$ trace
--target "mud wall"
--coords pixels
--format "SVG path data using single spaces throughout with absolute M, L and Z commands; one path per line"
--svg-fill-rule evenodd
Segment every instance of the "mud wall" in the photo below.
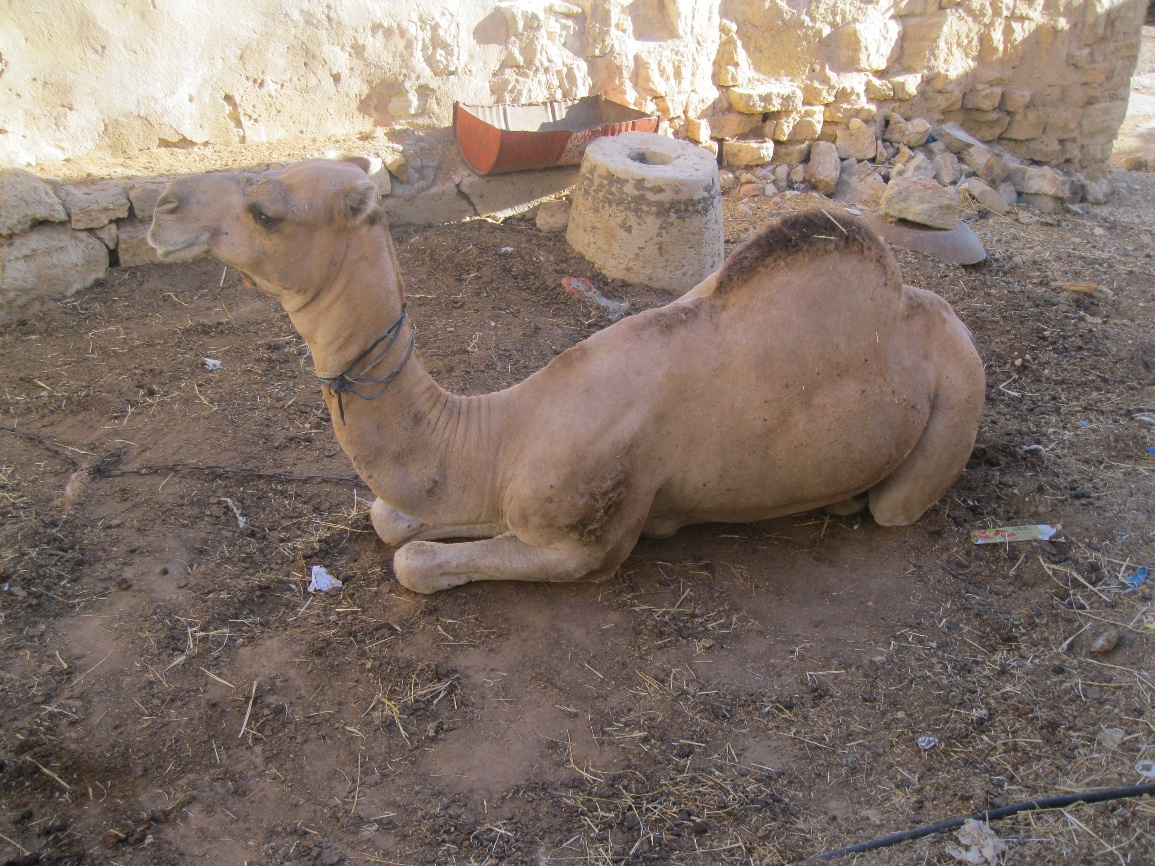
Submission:
M 533 101 L 599 92 L 662 114 L 674 134 L 698 140 L 756 138 L 790 143 L 834 138 L 853 118 L 874 125 L 884 111 L 959 123 L 975 136 L 1037 162 L 1103 162 L 1125 113 L 1129 78 L 1137 55 L 1144 0 L 750 0 L 432 0 L 418 5 L 398 0 L 239 0 L 223 6 L 210 0 L 131 0 L 116 5 L 65 0 L 0 0 L 0 165 L 25 165 L 91 154 L 119 157 L 151 147 L 191 147 L 208 142 L 256 142 L 387 128 L 430 129 L 449 125 L 452 102 Z

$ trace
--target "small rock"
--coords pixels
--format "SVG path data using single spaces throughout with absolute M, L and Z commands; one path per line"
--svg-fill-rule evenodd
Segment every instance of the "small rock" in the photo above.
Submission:
M 891 219 L 901 219 L 939 229 L 952 229 L 958 221 L 960 210 L 960 199 L 956 190 L 944 188 L 934 181 L 927 179 L 902 177 L 891 181 L 882 197 L 881 202 L 884 214 Z
M 149 264 L 156 264 L 162 261 L 154 249 L 146 242 L 150 224 L 136 220 L 122 220 L 117 224 L 118 232 L 118 246 L 119 260 L 122 267 L 132 267 Z
M 1071 184 L 1068 178 L 1056 170 L 1048 166 L 1011 166 L 1009 172 L 1009 180 L 1019 194 L 1044 195 L 1059 199 L 1064 202 L 1071 196 Z
M 109 265 L 109 251 L 103 243 L 85 232 L 71 230 L 67 225 L 46 223 L 0 243 L 0 308 L 12 303 L 21 304 L 36 297 L 58 298 L 65 297 L 103 277 Z
M 19 168 L 0 169 L 0 235 L 14 235 L 25 232 L 38 223 L 45 221 L 62 222 L 69 218 L 62 203 L 49 185 L 30 173 Z
M 1128 156 L 1123 163 L 1125 170 L 1138 172 L 1151 171 L 1155 168 L 1155 162 L 1150 157 L 1143 155 Z
M 158 180 L 142 180 L 134 183 L 128 188 L 128 195 L 134 215 L 141 221 L 148 221 L 152 219 L 156 203 L 166 186 L 166 182 Z
M 877 143 L 873 129 L 860 120 L 856 118 L 851 120 L 846 128 L 838 130 L 836 136 L 836 145 L 839 156 L 843 159 L 856 159 L 865 160 L 875 158 L 877 151 Z
M 786 191 L 789 182 L 790 166 L 782 164 L 774 166 L 773 174 L 774 184 L 778 191 Z
M 791 168 L 788 174 L 788 179 L 789 183 L 797 185 L 802 183 L 805 179 L 807 164 L 799 164 Z
M 932 125 L 921 117 L 908 122 L 896 114 L 891 114 L 889 123 L 883 136 L 884 141 L 906 146 L 911 148 L 923 145 L 932 131 Z
M 977 173 L 983 181 L 992 187 L 996 187 L 1008 177 L 1009 168 L 1005 161 L 996 155 L 987 147 L 982 144 L 968 148 L 961 152 L 961 158 L 963 163 Z
M 739 195 L 742 197 L 749 197 L 762 194 L 765 190 L 765 184 L 757 183 L 744 183 L 739 189 Z
M 870 163 L 862 162 L 850 171 L 841 174 L 832 197 L 838 201 L 868 207 L 877 207 L 880 203 L 887 186 L 885 182 L 871 167 Z
M 737 184 L 737 180 L 732 172 L 725 170 L 719 170 L 719 183 L 722 191 L 727 191 L 732 188 Z
M 1023 203 L 1028 206 L 1042 213 L 1049 214 L 1053 214 L 1061 211 L 1065 203 L 1065 199 L 1043 194 L 1028 193 L 1024 193 L 1021 197 Z
M 570 203 L 562 201 L 552 201 L 544 203 L 538 207 L 535 219 L 535 227 L 540 231 L 554 233 L 564 231 L 568 226 L 571 207 Z
M 935 179 L 944 186 L 952 186 L 959 180 L 961 173 L 959 162 L 953 153 L 947 152 L 934 156 L 931 161 L 935 174 Z
M 1012 209 L 999 194 L 978 177 L 969 178 L 960 185 L 960 189 L 964 190 L 982 206 L 991 211 L 1002 214 L 1009 213 Z
M 1112 627 L 1104 630 L 1098 634 L 1091 642 L 1089 647 L 1091 652 L 1098 654 L 1111 652 L 1116 648 L 1122 637 L 1121 631 L 1117 628 Z
M 806 162 L 809 157 L 811 149 L 811 142 L 776 142 L 772 161 L 777 164 L 794 165 Z
M 812 144 L 810 160 L 806 165 L 804 178 L 815 190 L 824 195 L 829 195 L 833 193 L 841 172 L 841 163 L 836 145 L 832 142 L 818 141 Z
M 1018 204 L 1018 193 L 1009 181 L 1004 181 L 996 187 L 996 191 L 1003 200 L 1012 208 Z

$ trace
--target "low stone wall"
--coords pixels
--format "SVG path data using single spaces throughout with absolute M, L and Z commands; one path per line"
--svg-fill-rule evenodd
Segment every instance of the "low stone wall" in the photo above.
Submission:
M 207 0 L 158 3 L 83 4 L 65 0 L 8 4 L 0 33 L 0 165 L 28 165 L 94 154 L 121 158 L 144 148 L 178 148 L 408 128 L 423 132 L 448 127 L 453 100 L 475 103 L 538 101 L 600 93 L 661 114 L 674 134 L 703 143 L 745 139 L 791 144 L 834 139 L 854 120 L 879 128 L 884 112 L 957 123 L 981 141 L 998 141 L 1017 155 L 1048 163 L 1105 162 L 1124 113 L 1146 0 L 550 0 L 430 0 L 422 4 L 364 3 L 359 0 L 238 0 L 226 6 Z

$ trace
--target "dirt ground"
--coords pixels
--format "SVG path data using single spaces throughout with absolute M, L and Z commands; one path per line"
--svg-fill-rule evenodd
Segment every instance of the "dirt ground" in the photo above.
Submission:
M 972 329 L 988 369 L 988 402 L 974 459 L 951 493 L 915 526 L 886 530 L 866 519 L 805 515 L 758 524 L 701 526 L 639 545 L 616 579 L 599 585 L 473 585 L 429 598 L 401 590 L 367 521 L 367 496 L 333 438 L 307 351 L 282 312 L 213 262 L 117 271 L 91 289 L 0 330 L 0 653 L 0 855 L 12 864 L 341 864 L 790 863 L 877 835 L 1031 798 L 1145 781 L 1135 767 L 1155 756 L 1155 581 L 1130 592 L 1120 578 L 1152 560 L 1155 426 L 1134 416 L 1155 411 L 1155 175 L 1114 173 L 1120 193 L 1108 206 L 1021 222 L 980 212 L 969 217 L 992 257 L 968 270 L 898 250 L 906 281 L 942 293 Z M 558 236 L 516 220 L 395 231 L 422 360 L 445 387 L 471 394 L 511 385 L 607 322 L 560 287 L 563 276 L 581 276 L 638 310 L 667 302 L 662 293 L 603 279 Z M 1155 802 L 1125 800 L 997 821 L 1009 863 L 1155 863 Z M 805 195 L 727 201 L 727 240 L 734 245 L 776 213 L 814 202 Z M 950 834 L 835 862 L 866 864 L 952 864 Z M 970 530 L 1031 522 L 1062 526 L 1053 541 L 973 546 Z M 346 582 L 340 594 L 311 596 L 304 590 L 313 564 Z M 1090 646 L 1113 627 L 1117 648 L 1096 654 Z M 1094 295 L 1063 288 L 1079 282 L 1101 286 Z

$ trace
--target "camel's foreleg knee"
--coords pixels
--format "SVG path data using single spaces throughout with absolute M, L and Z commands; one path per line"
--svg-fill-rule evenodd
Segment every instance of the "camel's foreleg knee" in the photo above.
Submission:
M 501 580 L 563 582 L 597 578 L 616 567 L 608 565 L 603 552 L 574 544 L 540 547 L 529 545 L 510 533 L 492 539 L 454 544 L 442 544 L 415 540 L 405 545 L 394 555 L 394 569 L 400 583 L 415 592 L 432 593 L 480 580 Z
M 388 545 L 398 547 L 413 540 L 431 540 L 443 538 L 482 538 L 496 536 L 505 531 L 505 527 L 495 524 L 448 525 L 431 525 L 410 516 L 377 499 L 370 508 L 370 520 L 378 536 Z

